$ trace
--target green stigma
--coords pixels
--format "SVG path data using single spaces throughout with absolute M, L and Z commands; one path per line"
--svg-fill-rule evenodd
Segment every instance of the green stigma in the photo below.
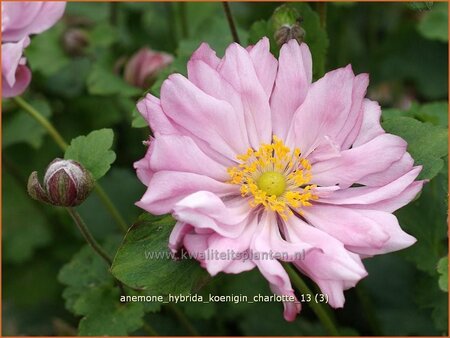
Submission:
M 269 195 L 279 196 L 285 192 L 286 184 L 285 177 L 281 173 L 275 172 L 265 172 L 259 177 L 257 181 L 257 185 L 259 189 L 265 192 Z

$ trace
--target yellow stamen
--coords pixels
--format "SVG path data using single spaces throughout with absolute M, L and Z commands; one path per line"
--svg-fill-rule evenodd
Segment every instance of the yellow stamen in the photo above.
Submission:
M 292 151 L 278 137 L 274 136 L 271 144 L 262 144 L 257 151 L 250 147 L 245 154 L 236 157 L 240 163 L 236 166 L 228 168 L 228 172 L 230 176 L 229 183 L 239 185 L 242 197 L 252 197 L 249 204 L 253 207 L 263 206 L 265 208 L 276 212 L 284 219 L 293 214 L 291 208 L 301 214 L 303 207 L 311 206 L 311 200 L 316 200 L 319 198 L 311 191 L 317 186 L 313 185 L 307 185 L 311 180 L 311 166 L 308 160 L 301 157 L 301 153 L 300 149 L 296 148 Z

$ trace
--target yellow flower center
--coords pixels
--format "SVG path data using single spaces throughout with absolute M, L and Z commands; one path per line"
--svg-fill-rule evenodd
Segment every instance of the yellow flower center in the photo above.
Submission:
M 286 185 L 286 181 L 284 175 L 278 172 L 264 172 L 257 180 L 257 185 L 259 189 L 265 192 L 269 195 L 279 196 L 283 194 L 285 190 Z
M 308 160 L 301 158 L 301 154 L 300 149 L 296 148 L 292 151 L 278 137 L 274 136 L 271 144 L 262 144 L 257 151 L 251 148 L 244 154 L 236 156 L 240 163 L 236 166 L 228 168 L 230 179 L 229 183 L 240 185 L 240 192 L 243 197 L 251 197 L 250 204 L 253 208 L 261 205 L 268 210 L 275 211 L 284 219 L 293 214 L 292 209 L 301 214 L 301 207 L 312 206 L 310 200 L 315 200 L 319 198 L 313 194 L 314 185 L 308 185 L 312 177 L 311 172 L 311 166 Z

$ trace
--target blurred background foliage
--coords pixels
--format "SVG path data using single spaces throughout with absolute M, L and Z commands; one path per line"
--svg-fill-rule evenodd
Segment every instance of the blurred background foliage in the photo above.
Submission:
M 130 225 L 136 220 L 141 211 L 133 205 L 145 191 L 132 168 L 132 163 L 143 156 L 145 148 L 142 144 L 150 132 L 143 125 L 134 108 L 136 100 L 143 95 L 143 90 L 127 84 L 122 78 L 123 65 L 130 56 L 144 46 L 175 55 L 174 63 L 162 72 L 150 90 L 157 95 L 162 81 L 170 72 L 186 73 L 186 60 L 202 41 L 206 41 L 221 55 L 232 40 L 221 3 L 85 3 L 69 2 L 62 21 L 50 30 L 34 38 L 26 54 L 33 76 L 31 87 L 24 96 L 32 105 L 53 122 L 67 140 L 99 128 L 113 128 L 115 137 L 113 147 L 117 157 L 112 169 L 99 181 Z M 3 335 L 67 335 L 86 334 L 148 334 L 142 324 L 145 319 L 160 335 L 186 335 L 186 329 L 178 324 L 174 310 L 167 306 L 134 304 L 121 311 L 116 304 L 118 293 L 105 265 L 84 246 L 81 237 L 63 210 L 39 204 L 28 197 L 25 190 L 27 177 L 33 169 L 42 172 L 50 161 L 63 155 L 43 128 L 11 101 L 5 100 L 2 105 L 3 133 L 2 153 L 3 241 Z M 306 40 L 311 47 L 315 64 L 314 73 L 316 79 L 326 71 L 352 63 L 355 73 L 370 72 L 369 97 L 381 103 L 386 126 L 401 132 L 388 119 L 407 117 L 430 124 L 416 126 L 425 143 L 428 134 L 447 129 L 448 57 L 447 3 L 418 2 L 414 3 L 330 3 L 294 4 L 303 17 Z M 346 306 L 342 309 L 329 311 L 337 321 L 341 333 L 347 335 L 447 335 L 447 319 L 446 260 L 439 261 L 447 255 L 447 149 L 433 149 L 439 161 L 433 167 L 435 178 L 427 184 L 419 199 L 397 212 L 402 227 L 418 239 L 418 243 L 407 250 L 365 260 L 369 275 L 357 287 L 346 292 Z M 180 306 L 201 335 L 325 335 L 325 331 L 306 304 L 294 324 L 283 321 L 281 304 L 203 304 L 187 303 Z M 282 3 L 230 3 L 242 44 L 253 43 L 262 35 L 271 34 L 270 23 L 272 13 Z M 92 196 L 78 209 L 95 236 L 114 254 L 122 236 L 96 195 Z M 203 294 L 269 294 L 267 282 L 255 271 L 237 275 L 220 275 L 201 289 Z

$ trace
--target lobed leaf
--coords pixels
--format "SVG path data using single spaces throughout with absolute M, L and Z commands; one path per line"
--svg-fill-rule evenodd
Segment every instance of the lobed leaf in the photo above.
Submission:
M 103 176 L 110 169 L 110 165 L 115 161 L 116 157 L 114 151 L 110 150 L 113 143 L 114 134 L 111 129 L 101 129 L 92 132 L 86 136 L 80 136 L 72 140 L 70 145 L 67 149 L 64 156 L 65 159 L 71 159 L 80 162 L 85 168 L 91 172 L 95 180 L 97 180 Z

